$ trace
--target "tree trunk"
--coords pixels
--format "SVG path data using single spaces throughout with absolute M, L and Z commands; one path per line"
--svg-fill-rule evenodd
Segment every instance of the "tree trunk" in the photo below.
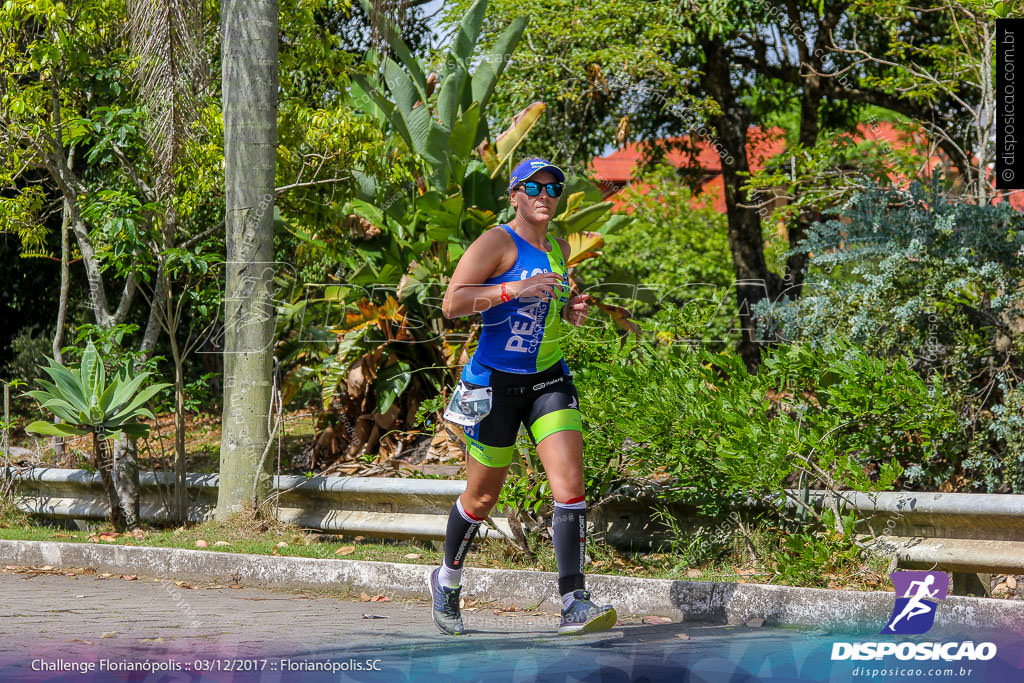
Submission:
M 114 487 L 120 501 L 121 507 L 124 511 L 124 516 L 129 528 L 136 528 L 140 522 L 140 492 L 139 471 L 136 442 L 128 437 L 122 432 L 111 446 L 113 457 L 113 465 L 112 470 Z
M 226 222 L 224 389 L 219 493 L 215 516 L 219 521 L 244 508 L 259 476 L 258 499 L 269 496 L 271 481 L 269 463 L 258 474 L 257 467 L 269 437 L 268 414 L 270 409 L 274 327 L 273 284 L 273 195 L 275 184 L 275 161 L 278 72 L 278 6 L 276 0 L 226 0 L 222 4 L 222 80 L 225 141 Z
M 107 434 L 93 431 L 93 441 L 95 466 L 101 477 L 102 487 L 107 498 L 110 510 L 108 519 L 118 531 L 137 526 L 137 518 L 132 518 L 131 513 L 126 511 L 119 498 L 112 474 L 115 468 L 111 458 L 111 448 L 109 439 Z
M 751 122 L 751 114 L 738 99 L 731 78 L 731 68 L 728 50 L 720 36 L 703 42 L 706 61 L 704 79 L 706 91 L 719 103 L 721 114 L 713 117 L 719 143 L 727 214 L 729 244 L 733 259 L 736 293 L 741 334 L 738 351 L 749 371 L 756 371 L 760 360 L 760 346 L 754 318 L 751 313 L 751 306 L 767 296 L 772 297 L 779 291 L 781 278 L 768 270 L 764 255 L 760 216 L 755 208 L 743 208 L 741 204 L 749 204 L 747 193 L 740 188 L 746 181 L 749 165 L 746 147 L 748 129 Z
M 186 467 L 184 397 L 183 357 L 174 333 L 169 335 L 175 372 L 175 457 L 174 468 L 175 474 L 174 497 L 174 516 L 183 525 L 186 521 L 186 502 L 187 498 L 186 479 Z
M 61 348 L 63 344 L 69 289 L 69 240 L 68 236 L 70 208 L 65 200 L 61 228 L 61 256 L 59 301 L 57 317 L 52 347 L 53 358 L 58 364 L 63 364 Z M 64 438 L 56 437 L 54 441 L 55 455 L 59 463 L 64 456 Z M 62 421 L 58 416 L 53 419 L 57 424 Z

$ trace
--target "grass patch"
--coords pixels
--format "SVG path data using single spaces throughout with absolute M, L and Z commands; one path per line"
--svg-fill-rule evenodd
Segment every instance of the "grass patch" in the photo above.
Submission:
M 30 516 L 18 508 L 11 497 L 0 497 L 0 530 L 15 527 L 22 527 L 31 523 Z

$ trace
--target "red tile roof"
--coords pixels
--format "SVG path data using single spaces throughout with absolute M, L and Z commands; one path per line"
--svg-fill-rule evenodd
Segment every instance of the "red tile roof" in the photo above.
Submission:
M 613 194 L 615 189 L 631 183 L 632 176 L 642 157 L 642 150 L 636 142 L 628 144 L 606 156 L 593 159 L 591 165 L 597 180 L 606 190 L 606 194 Z M 706 179 L 699 188 L 698 194 L 710 194 L 715 209 L 724 213 L 726 209 L 724 198 L 724 184 L 721 174 L 721 159 L 715 147 L 705 139 L 699 137 L 696 141 L 697 155 L 695 163 L 704 170 Z M 897 149 L 910 146 L 921 148 L 928 144 L 924 134 L 919 131 L 909 133 L 889 122 L 881 121 L 871 124 L 860 124 L 853 138 L 857 142 L 869 140 L 887 142 Z M 751 170 L 763 170 L 766 160 L 785 151 L 784 131 L 778 127 L 765 132 L 752 126 L 748 134 L 747 153 Z M 666 155 L 669 162 L 678 168 L 691 167 L 690 154 L 673 149 Z M 1009 193 L 1009 200 L 1015 208 L 1024 211 L 1024 190 Z M 928 161 L 931 167 L 944 164 L 944 158 L 933 153 Z M 617 209 L 631 211 L 629 204 L 613 197 Z M 894 175 L 893 181 L 904 186 L 908 179 Z M 668 140 L 686 143 L 688 135 Z M 632 183 L 634 188 L 644 192 L 644 187 L 640 184 Z M 997 197 L 994 202 L 999 203 L 1002 197 Z

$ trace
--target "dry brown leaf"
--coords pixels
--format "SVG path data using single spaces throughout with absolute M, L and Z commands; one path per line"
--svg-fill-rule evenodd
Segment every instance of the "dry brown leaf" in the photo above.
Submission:
M 686 576 L 689 578 L 695 578 L 699 577 L 703 574 L 700 570 L 691 568 L 686 571 Z
M 417 559 L 421 557 L 421 555 L 417 553 L 409 553 L 404 556 L 405 559 Z
M 138 579 L 137 575 L 123 575 L 122 578 L 127 581 L 133 581 Z
M 220 541 L 216 541 L 214 544 L 215 547 L 230 546 L 230 542 L 229 542 L 221 540 Z
M 356 550 L 354 544 L 349 546 L 343 546 L 337 549 L 334 554 L 339 555 L 347 555 L 352 553 Z
M 360 595 L 360 601 L 363 602 L 371 601 L 371 596 L 370 596 L 364 592 L 363 591 Z
M 673 623 L 671 619 L 660 616 L 654 615 L 647 615 L 642 618 L 643 623 L 655 625 L 661 625 L 666 624 Z
M 676 637 L 682 640 L 690 640 L 691 638 L 688 634 L 684 633 L 678 633 L 677 632 Z
M 275 547 L 279 548 L 283 548 L 288 547 L 288 543 L 284 541 L 282 541 L 278 543 Z
M 209 547 L 209 546 L 208 542 L 202 539 L 200 539 L 195 542 L 195 546 L 198 548 L 205 548 Z

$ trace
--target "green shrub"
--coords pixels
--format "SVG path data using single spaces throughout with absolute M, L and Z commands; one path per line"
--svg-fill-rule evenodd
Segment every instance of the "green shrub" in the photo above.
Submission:
M 760 373 L 750 376 L 738 355 L 730 351 L 714 353 L 702 346 L 667 342 L 668 333 L 657 323 L 644 322 L 645 335 L 620 346 L 613 327 L 582 327 L 566 338 L 564 347 L 579 390 L 584 422 L 584 454 L 590 499 L 599 500 L 624 479 L 656 476 L 667 482 L 661 493 L 666 501 L 676 498 L 697 502 L 711 515 L 719 512 L 734 499 L 750 496 L 779 498 L 783 489 L 801 480 L 811 487 L 881 491 L 890 487 L 906 465 L 923 463 L 936 456 L 937 443 L 954 428 L 954 417 L 941 393 L 914 372 L 907 358 L 875 359 L 855 344 L 837 341 L 827 349 L 793 344 L 765 352 Z
M 810 253 L 810 267 L 803 297 L 794 301 L 762 302 L 754 308 L 764 335 L 775 334 L 831 355 L 844 338 L 852 340 L 870 354 L 891 360 L 903 356 L 947 400 L 959 423 L 936 437 L 941 441 L 928 459 L 908 463 L 905 484 L 910 487 L 1024 492 L 1024 443 L 1021 438 L 1023 398 L 1016 378 L 1021 375 L 1024 338 L 1024 218 L 1006 202 L 990 207 L 946 200 L 935 186 L 928 188 L 915 183 L 907 196 L 893 189 L 875 188 L 856 197 L 843 209 L 844 220 L 814 224 L 797 252 Z

